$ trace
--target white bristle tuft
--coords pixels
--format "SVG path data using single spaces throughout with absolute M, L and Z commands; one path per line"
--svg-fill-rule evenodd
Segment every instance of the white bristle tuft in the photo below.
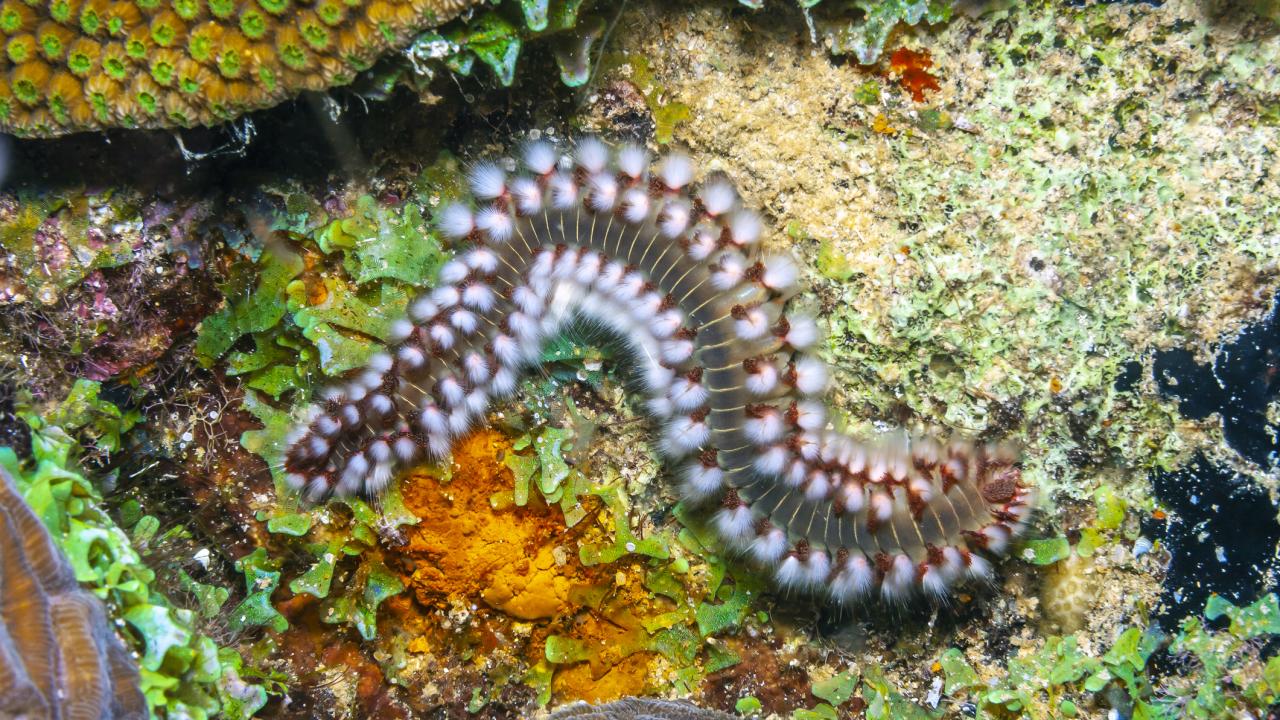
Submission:
M 663 341 L 660 346 L 660 353 L 662 361 L 671 365 L 679 365 L 684 363 L 692 357 L 694 346 L 692 341 L 681 338 L 676 338 Z
M 390 464 L 380 463 L 375 465 L 365 484 L 365 490 L 370 493 L 378 493 L 383 491 L 389 483 L 393 475 Z
M 683 475 L 684 475 L 683 492 L 686 498 L 696 502 L 701 502 L 719 494 L 722 488 L 723 478 L 723 470 L 717 466 L 713 465 L 709 467 L 698 460 L 685 465 Z
M 745 308 L 741 317 L 735 319 L 734 327 L 736 335 L 743 340 L 754 340 L 764 336 L 769 331 L 769 321 L 766 311 L 759 306 Z
M 502 367 L 495 372 L 494 376 L 489 385 L 490 391 L 494 397 L 501 398 L 508 396 L 514 392 L 517 382 L 517 377 L 514 370 L 509 367 Z
M 459 308 L 454 311 L 450 317 L 450 323 L 464 335 L 470 335 L 474 333 L 478 326 L 478 319 L 472 312 Z
M 519 364 L 522 359 L 522 352 L 517 342 L 511 337 L 503 333 L 495 335 L 492 342 L 494 355 L 503 366 L 509 367 L 513 367 Z
M 606 145 L 597 138 L 589 136 L 579 140 L 575 149 L 574 159 L 577 166 L 585 170 L 589 174 L 601 173 L 605 168 L 609 159 L 609 151 Z
M 504 243 L 510 239 L 514 231 L 514 222 L 510 214 L 499 208 L 491 206 L 479 211 L 476 218 L 476 226 L 485 232 L 489 238 L 495 242 Z
M 337 433 L 341 428 L 341 423 L 327 415 L 322 415 L 316 422 L 316 428 L 319 433 L 324 436 L 331 436 Z
M 556 149 L 550 143 L 543 141 L 530 142 L 524 149 L 523 158 L 524 166 L 537 175 L 546 175 L 554 170 L 558 159 Z
M 683 234 L 688 227 L 691 217 L 691 208 L 685 200 L 673 199 L 665 203 L 658 215 L 658 225 L 661 232 L 667 239 L 675 238 Z
M 486 393 L 483 389 L 477 388 L 467 394 L 465 401 L 465 407 L 468 412 L 473 415 L 479 415 L 484 413 L 488 406 L 488 397 Z
M 393 451 L 396 457 L 400 462 L 405 464 L 413 462 L 418 456 L 419 449 L 416 443 L 410 437 L 400 437 L 395 440 L 392 446 Z
M 667 428 L 665 445 L 670 455 L 682 455 L 695 451 L 705 444 L 709 438 L 710 432 L 704 420 L 693 416 L 679 415 L 673 418 Z
M 717 178 L 708 182 L 701 190 L 700 197 L 702 204 L 707 213 L 712 216 L 718 216 L 732 210 L 737 200 L 736 191 L 728 181 L 722 178 Z
M 465 287 L 462 294 L 462 304 L 482 314 L 488 314 L 494 307 L 496 299 L 492 289 L 486 284 L 476 282 Z
M 537 182 L 529 178 L 521 177 L 511 181 L 511 193 L 517 212 L 522 216 L 528 216 L 533 215 L 541 211 L 543 207 L 543 193 Z
M 490 274 L 496 272 L 498 265 L 498 259 L 496 254 L 490 249 L 483 247 L 477 247 L 466 254 L 465 261 L 469 267 L 484 274 Z
M 787 542 L 785 534 L 779 528 L 771 528 L 764 533 L 757 536 L 752 542 L 749 548 L 749 552 L 757 562 L 767 565 L 772 565 L 781 560 L 787 549 Z
M 617 153 L 617 165 L 619 170 L 628 177 L 634 180 L 639 179 L 645 174 L 649 163 L 649 157 L 646 150 L 636 145 L 629 143 L 622 146 Z
M 830 586 L 830 592 L 833 598 L 842 602 L 848 602 L 863 597 L 870 591 L 874 584 L 874 573 L 869 562 L 861 552 L 853 551 L 837 570 L 837 573 Z
M 828 381 L 828 373 L 826 365 L 820 359 L 810 356 L 803 356 L 795 363 L 795 386 L 800 392 L 810 396 L 818 395 L 825 391 Z
M 915 566 L 905 554 L 894 554 L 881 582 L 881 594 L 886 601 L 900 601 L 910 596 L 915 586 Z
M 794 287 L 798 279 L 799 271 L 794 261 L 790 256 L 781 254 L 767 256 L 763 261 L 764 265 L 764 272 L 761 279 L 762 284 L 766 287 L 777 292 L 784 292 Z
M 750 393 L 758 398 L 770 395 L 778 386 L 779 374 L 775 365 L 767 359 L 756 359 L 746 374 L 745 386 Z
M 458 259 L 454 259 L 445 263 L 441 268 L 438 277 L 438 282 L 449 285 L 454 285 L 464 280 L 468 275 L 470 270 L 465 263 Z
M 455 285 L 443 285 L 434 289 L 431 294 L 431 301 L 442 310 L 457 305 L 460 300 L 460 291 Z
M 812 431 L 820 429 L 826 424 L 826 414 L 824 406 L 818 401 L 799 401 L 796 406 L 796 426 L 803 430 Z
M 748 415 L 743 425 L 743 433 L 748 441 L 756 445 L 767 445 L 779 440 L 783 434 L 784 424 L 781 414 L 775 408 L 766 407 L 757 411 L 756 416 Z
M 448 418 L 449 431 L 454 435 L 459 436 L 464 434 L 469 430 L 471 423 L 471 419 L 470 414 L 467 408 L 463 406 L 459 406 L 450 411 Z
M 541 315 L 544 309 L 544 302 L 542 298 L 528 286 L 518 286 L 512 293 L 512 299 L 518 309 L 531 317 L 537 317 Z
M 486 162 L 474 166 L 468 175 L 468 182 L 473 194 L 478 198 L 485 200 L 495 199 L 503 195 L 506 191 L 505 183 L 506 179 L 505 173 L 497 164 Z
M 676 152 L 667 156 L 658 170 L 658 176 L 666 187 L 670 190 L 678 190 L 689 184 L 693 178 L 694 172 L 693 161 L 687 156 Z
M 387 417 L 394 411 L 394 403 L 385 395 L 377 394 L 370 397 L 368 403 L 371 411 L 378 417 Z
M 796 315 L 788 318 L 789 330 L 783 339 L 788 345 L 797 350 L 804 350 L 810 348 L 816 341 L 818 336 L 816 322 L 807 315 Z
M 389 334 L 389 340 L 392 342 L 400 342 L 412 335 L 416 328 L 414 324 L 406 319 L 398 319 L 392 323 Z
M 436 346 L 443 350 L 448 350 L 452 348 L 454 344 L 454 335 L 452 330 L 443 323 L 433 323 L 428 330 L 428 335 Z
M 773 445 L 761 449 L 754 461 L 753 465 L 757 472 L 767 476 L 776 476 L 781 474 L 786 468 L 790 458 L 787 449 L 781 445 Z
M 465 392 L 462 386 L 457 379 L 451 376 L 447 376 L 438 383 L 440 394 L 446 405 L 451 408 L 455 408 L 461 405 L 465 397 Z
M 739 543 L 746 543 L 753 535 L 753 517 L 748 505 L 739 505 L 733 508 L 723 507 L 716 513 L 714 521 L 722 536 L 729 541 Z
M 564 173 L 555 173 L 548 182 L 550 200 L 552 207 L 558 210 L 566 210 L 572 208 L 577 201 L 579 188 L 571 176 Z
M 424 323 L 434 318 L 439 312 L 439 308 L 431 299 L 429 295 L 421 295 L 410 304 L 408 312 L 410 318 L 417 323 Z
M 468 379 L 474 386 L 484 382 L 488 379 L 490 371 L 488 362 L 484 356 L 477 352 L 471 351 L 463 359 L 463 364 Z
M 759 241 L 762 230 L 762 225 L 758 215 L 748 210 L 738 210 L 729 217 L 728 225 L 731 241 L 738 246 L 744 246 L 751 245 Z
M 682 412 L 692 412 L 706 403 L 709 393 L 705 386 L 686 377 L 682 376 L 674 379 L 668 396 L 674 408 Z
M 710 266 L 711 280 L 712 286 L 721 291 L 727 291 L 737 286 L 742 280 L 747 268 L 746 261 L 737 251 L 722 252 Z
M 658 313 L 650 320 L 649 325 L 650 331 L 656 338 L 665 339 L 670 337 L 680 330 L 684 322 L 684 317 L 679 310 L 674 309 L 670 309 Z
M 589 177 L 588 182 L 587 205 L 593 210 L 599 212 L 607 212 L 612 210 L 618 199 L 618 184 L 615 176 L 605 173 L 600 173 Z
M 638 224 L 646 219 L 650 210 L 650 200 L 646 190 L 639 188 L 633 188 L 624 192 L 622 196 L 621 205 L 623 218 L 629 223 Z
M 466 237 L 475 229 L 474 216 L 471 210 L 463 204 L 454 203 L 444 207 L 437 216 L 437 226 L 449 239 L 458 240 Z

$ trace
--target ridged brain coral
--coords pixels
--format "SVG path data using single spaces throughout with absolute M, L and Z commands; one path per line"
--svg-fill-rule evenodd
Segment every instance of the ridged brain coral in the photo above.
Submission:
M 409 304 L 409 317 L 397 323 L 392 351 L 375 357 L 344 386 L 331 388 L 291 438 L 284 464 L 288 483 L 311 499 L 382 491 L 398 465 L 447 456 L 453 443 L 481 421 L 492 400 L 512 394 L 521 371 L 537 361 L 542 347 L 576 317 L 587 317 L 630 343 L 661 435 L 659 447 L 682 475 L 684 497 L 707 508 L 726 543 L 744 551 L 786 588 L 817 592 L 842 603 L 872 596 L 894 602 L 922 594 L 937 598 L 963 580 L 988 578 L 992 568 L 983 555 L 1003 553 L 1025 526 L 1032 498 L 1011 455 L 1003 448 L 923 439 L 867 446 L 829 427 L 824 402 L 829 373 L 813 352 L 819 334 L 814 320 L 786 306 L 798 289 L 799 267 L 788 255 L 764 251 L 762 219 L 743 206 L 728 179 L 715 175 L 695 187 L 695 168 L 687 157 L 670 154 L 651 171 L 646 150 L 629 144 L 614 151 L 594 137 L 581 141 L 571 159 L 543 142 L 528 146 L 521 172 L 511 177 L 497 164 L 479 164 L 470 177 L 474 203 L 450 205 L 439 214 L 440 228 L 463 247 L 440 271 L 439 287 Z
M 140 689 L 137 666 L 111 629 L 100 600 L 79 587 L 71 567 L 55 547 L 43 525 L 23 499 L 7 472 L 0 468 L 0 717 L 32 718 L 137 719 L 149 717 Z
M 0 130 L 22 137 L 45 137 L 113 127 L 142 128 L 181 127 L 215 124 L 276 103 L 303 90 L 317 90 L 348 83 L 386 50 L 406 43 L 414 33 L 451 19 L 479 0 L 3 0 L 0 4 L 0 35 L 5 47 L 0 59 Z

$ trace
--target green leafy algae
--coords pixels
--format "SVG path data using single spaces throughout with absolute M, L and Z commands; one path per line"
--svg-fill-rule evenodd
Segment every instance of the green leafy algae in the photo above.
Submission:
M 1222 719 L 1241 717 L 1244 712 L 1263 713 L 1280 696 L 1280 664 L 1275 657 L 1264 659 L 1259 654 L 1259 642 L 1280 634 L 1280 607 L 1274 594 L 1267 594 L 1251 605 L 1240 608 L 1215 595 L 1209 599 L 1203 616 L 1210 621 L 1226 616 L 1231 622 L 1226 630 L 1209 630 L 1198 616 L 1184 619 L 1175 634 L 1167 638 L 1157 627 L 1123 629 L 1100 658 L 1084 650 L 1074 636 L 1048 637 L 1034 653 L 1010 660 L 1005 674 L 992 681 L 982 681 L 957 648 L 948 649 L 937 661 L 945 680 L 945 692 L 955 700 L 968 698 L 978 705 L 978 717 L 1000 717 L 1002 713 L 1019 713 L 1030 716 L 1051 711 L 1072 718 L 1080 706 L 1091 706 L 1091 696 L 1112 688 L 1122 693 L 1133 708 L 1130 717 L 1148 720 L 1171 720 L 1175 718 Z M 1182 661 L 1179 673 L 1153 673 L 1149 665 L 1153 653 L 1163 647 Z
M 58 407 L 39 422 L 31 416 L 33 467 L 25 468 L 12 448 L 0 447 L 0 464 L 13 475 L 23 495 L 68 558 L 78 581 L 107 603 L 108 607 L 127 624 L 120 631 L 141 656 L 140 668 L 142 689 L 153 715 L 202 719 L 215 717 L 249 718 L 266 704 L 267 692 L 264 686 L 241 682 L 237 673 L 242 666 L 234 650 L 219 648 L 213 640 L 197 630 L 196 612 L 175 606 L 155 588 L 156 574 L 142 562 L 129 535 L 102 510 L 102 497 L 92 482 L 78 468 L 73 458 L 77 445 L 66 432 L 49 421 L 82 417 L 85 407 L 96 402 L 96 393 L 79 384 L 68 405 Z M 226 590 L 189 581 L 188 587 L 198 590 L 201 616 L 216 614 L 227 596 Z M 154 518 L 135 515 L 138 525 L 148 525 Z

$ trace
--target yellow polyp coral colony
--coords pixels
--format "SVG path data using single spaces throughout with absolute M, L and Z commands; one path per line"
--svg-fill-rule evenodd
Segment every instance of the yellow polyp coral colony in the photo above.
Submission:
M 0 131 L 34 138 L 115 127 L 144 128 L 197 126 L 227 121 L 247 111 L 272 105 L 298 92 L 348 83 L 385 51 L 405 43 L 414 32 L 451 19 L 477 0 L 59 0 L 3 0 L 0 4 L 0 37 L 5 42 L 0 62 Z

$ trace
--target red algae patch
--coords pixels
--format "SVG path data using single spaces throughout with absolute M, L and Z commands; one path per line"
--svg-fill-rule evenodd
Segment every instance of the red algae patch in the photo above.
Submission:
M 928 72 L 934 63 L 927 51 L 916 52 L 906 48 L 899 48 L 890 55 L 889 68 L 891 73 L 898 76 L 898 84 L 910 93 L 914 101 L 922 103 L 925 99 L 925 90 L 937 92 L 940 88 L 937 77 Z

